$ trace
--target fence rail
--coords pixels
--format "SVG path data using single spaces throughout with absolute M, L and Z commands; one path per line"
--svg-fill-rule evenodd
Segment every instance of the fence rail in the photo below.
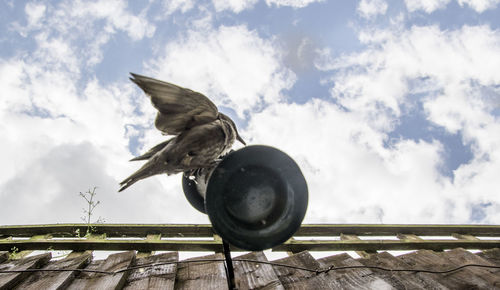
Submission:
M 51 249 L 80 251 L 89 250 L 106 250 L 117 251 L 126 250 L 149 251 L 222 251 L 222 241 L 214 232 L 209 224 L 196 225 L 182 224 L 97 224 L 91 225 L 91 235 L 86 235 L 88 224 L 51 224 L 46 225 L 0 226 L 0 251 L 11 251 L 15 249 L 20 251 L 43 250 Z M 299 252 L 304 250 L 315 251 L 343 251 L 350 250 L 373 253 L 379 250 L 413 250 L 424 249 L 441 250 L 457 248 L 472 249 L 485 249 L 500 248 L 500 225 L 406 225 L 400 224 L 386 225 L 364 224 L 308 224 L 302 226 L 290 240 L 274 248 L 273 251 Z

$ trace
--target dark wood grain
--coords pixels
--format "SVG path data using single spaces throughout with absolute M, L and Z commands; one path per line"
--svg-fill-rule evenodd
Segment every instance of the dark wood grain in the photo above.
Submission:
M 9 252 L 5 251 L 0 251 L 0 263 L 1 263 L 5 261 L 9 258 Z
M 213 289 L 215 290 L 220 289 L 228 289 L 228 288 L 225 270 L 223 262 L 217 261 L 216 262 L 208 261 L 206 262 L 184 263 L 180 263 L 178 267 L 175 285 L 175 289 L 194 289 L 198 290 Z M 217 254 L 194 258 L 197 260 L 200 259 L 223 259 L 224 257 L 222 253 L 217 253 Z M 186 259 L 188 261 L 194 259 Z
M 69 285 L 67 289 L 84 289 L 85 285 L 89 283 L 87 282 L 97 276 L 97 274 L 88 272 L 82 272 L 75 276 L 75 277 L 71 284 Z M 85 269 L 90 270 L 98 270 L 105 261 L 106 260 L 93 260 L 90 264 L 85 267 Z
M 235 280 L 236 287 L 240 290 L 255 289 L 264 289 L 268 290 L 273 289 L 284 289 L 284 288 L 270 264 L 260 264 L 251 262 L 237 261 L 239 259 L 245 259 L 269 262 L 264 254 L 265 253 L 258 251 L 260 252 L 253 252 L 234 258 Z
M 368 269 L 364 268 L 356 269 L 335 270 L 327 272 L 326 275 L 329 281 L 334 281 L 338 284 L 340 284 L 339 289 L 393 289 L 392 284 L 385 280 L 383 276 L 380 276 Z M 346 254 L 341 254 L 330 257 L 326 257 L 319 260 L 321 267 L 324 268 L 332 266 L 336 267 L 351 266 L 362 266 L 363 264 Z M 336 289 L 336 285 L 332 284 Z
M 75 271 L 69 271 L 67 272 L 37 272 L 32 274 L 28 278 L 18 285 L 18 289 L 31 289 L 35 290 L 44 289 L 48 290 L 65 289 L 79 272 Z M 79 255 L 73 254 L 71 257 L 51 262 L 41 269 L 80 269 L 89 264 L 92 259 L 92 252 L 84 252 Z
M 340 284 L 335 281 L 329 281 L 325 274 L 320 274 L 318 275 L 314 272 L 279 266 L 272 266 L 275 272 L 285 289 L 330 289 L 335 288 L 340 289 Z M 320 264 L 306 251 L 304 251 L 285 258 L 273 261 L 273 262 L 287 265 L 296 266 L 312 269 L 320 269 Z
M 417 273 L 417 275 L 427 275 L 431 277 L 441 284 L 451 289 L 486 289 L 490 288 L 488 283 L 484 280 L 477 276 L 475 276 L 467 269 L 462 269 L 462 270 L 446 274 L 439 274 Z M 447 259 L 435 252 L 428 250 L 422 250 L 414 252 L 397 257 L 409 265 L 411 267 L 420 269 L 440 271 L 447 270 L 458 265 Z
M 341 234 L 340 237 L 341 240 L 361 240 L 357 235 Z M 365 258 L 369 258 L 371 254 L 373 254 L 377 252 L 378 251 L 363 251 L 357 250 L 359 251 L 355 251 L 359 256 Z
M 458 266 L 468 264 L 491 265 L 496 265 L 474 254 L 463 249 L 459 248 L 437 254 L 445 258 L 453 264 Z M 500 288 L 500 269 L 473 267 L 469 267 L 463 270 L 460 270 L 468 273 L 473 276 L 478 277 L 487 282 L 487 287 L 496 288 Z
M 478 256 L 485 259 L 494 264 L 498 266 L 500 266 L 500 248 L 496 248 L 492 249 L 486 250 L 476 254 Z
M 68 289 L 121 289 L 124 285 L 130 272 L 129 270 L 124 272 L 112 275 L 92 273 L 81 273 L 73 283 L 69 285 Z M 90 264 L 88 268 L 103 271 L 115 271 L 129 267 L 135 260 L 135 252 L 129 251 L 110 255 L 107 259 L 100 263 Z
M 428 275 L 417 275 L 413 272 L 391 272 L 372 270 L 374 272 L 380 277 L 389 282 L 395 289 L 424 289 L 435 290 L 439 289 L 441 290 L 448 289 L 447 287 L 441 284 L 433 278 Z M 366 258 L 357 259 L 357 261 L 364 265 L 382 267 L 392 269 L 411 269 L 412 267 L 396 257 L 386 252 L 382 252 Z
M 214 235 L 211 225 L 207 224 L 117 224 L 92 224 L 93 233 L 99 235 L 104 234 L 108 237 L 124 237 L 131 236 L 135 237 L 140 236 L 144 237 L 150 234 L 161 234 L 162 237 L 205 237 Z M 32 225 L 0 226 L 0 236 L 27 237 L 38 235 L 50 234 L 54 237 L 73 237 L 77 235 L 77 232 L 81 233 L 85 233 L 87 229 L 88 224 L 48 224 L 46 225 Z
M 167 264 L 150 267 L 141 268 L 131 271 L 124 288 L 128 290 L 141 289 L 162 289 L 169 290 L 174 289 L 174 285 L 177 271 L 177 263 L 173 263 L 171 264 Z M 149 256 L 137 259 L 136 262 L 136 266 L 152 264 L 156 264 L 170 262 L 178 262 L 178 253 L 175 252 Z
M 92 239 L 59 239 L 55 240 L 51 239 L 31 240 L 14 240 L 6 241 L 0 240 L 0 250 L 4 249 L 7 250 L 15 247 L 22 251 L 31 250 L 45 250 L 49 248 L 55 250 L 73 250 L 77 251 L 96 250 L 121 251 L 137 250 L 142 252 L 159 251 L 220 251 L 223 243 L 212 240 L 151 240 L 123 239 L 115 240 L 91 238 Z
M 386 240 L 306 240 L 288 241 L 273 248 L 273 251 L 285 251 L 296 252 L 308 250 L 311 251 L 362 251 L 373 252 L 379 250 L 406 250 L 425 249 L 438 251 L 446 249 L 460 248 L 471 249 L 486 249 L 500 247 L 500 240 L 483 240 L 479 241 L 471 240 L 455 240 L 443 239 L 421 240 L 396 240 L 388 239 Z
M 2 264 L 0 264 L 0 270 L 18 270 L 37 269 L 45 265 L 51 258 L 51 253 L 46 253 L 44 254 L 38 255 L 18 260 L 12 260 Z M 32 273 L 28 272 L 22 273 L 0 273 L 0 289 L 11 289 L 25 279 L 29 277 Z
M 465 234 L 479 236 L 500 236 L 500 225 L 457 225 L 435 224 L 310 224 L 301 226 L 294 236 L 339 236 L 341 233 L 362 236 L 394 236 L 399 233 L 404 234 L 413 234 L 421 236 L 445 236 L 455 234 Z
M 300 227 L 294 236 L 338 236 L 342 233 L 347 234 L 363 236 L 393 236 L 399 233 L 406 234 L 413 234 L 423 236 L 442 236 L 446 235 L 459 234 L 479 236 L 500 236 L 500 225 L 454 225 L 436 224 L 434 225 L 416 224 L 409 225 L 401 224 L 306 224 Z M 207 224 L 92 224 L 96 234 L 105 234 L 109 237 L 144 236 L 151 234 L 160 234 L 164 237 L 208 237 L 214 234 L 211 225 Z M 0 236 L 29 237 L 36 235 L 40 235 L 51 234 L 55 237 L 67 236 L 75 236 L 77 228 L 82 234 L 87 230 L 87 224 L 49 224 L 47 225 L 30 225 L 0 226 Z

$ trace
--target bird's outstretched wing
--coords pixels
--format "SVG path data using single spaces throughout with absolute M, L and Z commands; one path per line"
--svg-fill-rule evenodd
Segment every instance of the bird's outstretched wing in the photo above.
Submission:
M 133 73 L 131 73 L 132 77 L 130 79 L 140 87 L 146 94 L 150 96 L 154 107 L 159 111 L 155 121 L 156 128 L 167 135 L 178 135 L 184 131 L 193 127 L 213 121 L 218 117 L 218 112 L 217 108 L 207 97 L 200 93 L 176 85 Z

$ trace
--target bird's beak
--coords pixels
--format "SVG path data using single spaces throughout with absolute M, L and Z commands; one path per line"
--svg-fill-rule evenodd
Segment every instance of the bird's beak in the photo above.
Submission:
M 246 142 L 241 138 L 242 137 L 238 135 L 240 134 L 237 134 L 236 139 L 242 143 L 242 144 L 246 146 Z

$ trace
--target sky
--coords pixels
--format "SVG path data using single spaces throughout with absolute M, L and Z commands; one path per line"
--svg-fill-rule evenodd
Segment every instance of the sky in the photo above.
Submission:
M 86 203 L 78 194 L 96 187 L 98 204 L 93 219 L 100 217 L 109 223 L 209 223 L 208 218 L 191 207 L 183 195 L 180 175 L 151 177 L 118 194 L 118 183 L 142 165 L 128 160 L 166 139 L 153 126 L 155 111 L 148 97 L 128 79 L 130 72 L 146 75 L 198 91 L 209 97 L 221 111 L 233 118 L 247 144 L 263 144 L 279 148 L 297 161 L 309 185 L 309 204 L 304 223 L 463 223 L 500 224 L 500 0 L 371 0 L 349 1 L 287 0 L 136 1 L 112 0 L 74 1 L 24 1 L 2 0 L 0 4 L 0 215 L 0 224 L 79 223 Z

